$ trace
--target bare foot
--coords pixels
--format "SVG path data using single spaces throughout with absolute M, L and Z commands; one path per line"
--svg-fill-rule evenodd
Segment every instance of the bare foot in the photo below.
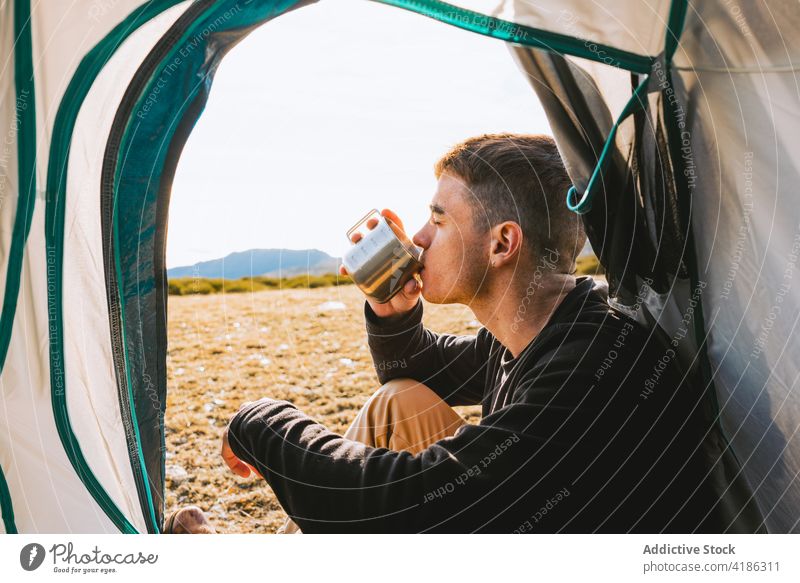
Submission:
M 187 506 L 176 511 L 165 521 L 163 533 L 168 534 L 216 534 L 217 532 L 208 520 L 202 510 L 196 506 Z

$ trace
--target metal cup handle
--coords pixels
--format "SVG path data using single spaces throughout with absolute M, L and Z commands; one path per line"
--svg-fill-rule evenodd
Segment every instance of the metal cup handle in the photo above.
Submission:
M 374 214 L 376 214 L 380 217 L 383 217 L 377 209 L 372 209 L 365 215 L 360 219 L 347 231 L 346 235 L 347 239 L 351 242 L 351 235 Z

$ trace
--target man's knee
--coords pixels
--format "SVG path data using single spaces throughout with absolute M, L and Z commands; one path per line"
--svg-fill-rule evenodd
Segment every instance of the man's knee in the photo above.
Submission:
M 393 379 L 385 383 L 378 388 L 367 403 L 368 407 L 378 407 L 387 408 L 400 406 L 412 402 L 416 403 L 429 401 L 439 398 L 431 389 L 424 384 L 418 381 L 408 378 L 403 377 Z
M 377 389 L 364 406 L 364 412 L 370 419 L 387 424 L 416 423 L 425 418 L 449 424 L 456 421 L 463 422 L 459 415 L 432 389 L 423 383 L 410 378 L 403 377 L 390 380 Z

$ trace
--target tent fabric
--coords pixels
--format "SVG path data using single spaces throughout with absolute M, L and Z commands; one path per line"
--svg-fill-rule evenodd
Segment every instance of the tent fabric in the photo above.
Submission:
M 800 532 L 800 483 L 797 476 L 800 469 L 800 402 L 798 390 L 800 339 L 797 333 L 800 314 L 800 284 L 796 280 L 800 250 L 800 208 L 796 203 L 800 145 L 800 92 L 796 71 L 800 56 L 800 12 L 794 4 L 774 1 L 733 6 L 725 2 L 698 3 L 688 15 L 682 48 L 675 56 L 676 93 L 681 110 L 688 112 L 681 140 L 684 171 L 689 180 L 699 279 L 707 284 L 703 299 L 710 358 L 723 427 L 752 487 L 770 532 Z
M 52 351 L 48 276 L 53 272 L 53 249 L 46 246 L 44 187 L 50 142 L 46 137 L 58 132 L 57 113 L 81 106 L 74 93 L 66 87 L 72 73 L 73 86 L 91 80 L 91 68 L 100 73 L 106 60 L 93 61 L 71 51 L 77 40 L 58 25 L 61 20 L 52 18 L 65 4 L 40 2 L 31 14 L 33 45 L 41 61 L 47 61 L 51 51 L 63 59 L 62 70 L 53 69 L 49 78 L 44 67 L 34 75 L 36 112 L 41 112 L 35 133 L 37 175 L 32 222 L 22 261 L 22 276 L 8 353 L 3 364 L 0 386 L 3 392 L 2 425 L 8 431 L 0 449 L 0 457 L 14 511 L 15 525 L 5 525 L 22 532 L 148 532 L 134 483 L 128 451 L 130 445 L 122 432 L 116 383 L 95 384 L 107 361 L 87 357 L 103 351 L 108 337 L 103 328 L 89 327 L 88 321 L 76 321 L 66 350 Z M 110 54 L 117 50 L 136 61 L 144 57 L 175 17 L 158 20 L 125 21 L 134 4 L 129 2 L 127 7 L 116 5 L 122 11 L 103 23 L 97 24 L 83 34 L 98 48 L 116 25 L 122 25 L 105 50 Z M 77 301 L 85 310 L 68 310 L 71 317 L 79 320 L 104 305 Z M 60 15 L 80 31 L 88 20 L 84 9 L 71 17 Z M 79 288 L 69 290 L 82 299 L 93 297 L 85 279 Z M 124 59 L 116 61 L 116 82 L 125 87 Z M 71 261 L 98 254 L 97 247 L 85 246 Z M 19 8 L 23 2 L 5 4 L 5 9 Z M 138 41 L 133 38 L 140 24 L 143 32 Z M 34 125 L 26 118 L 21 118 L 20 124 Z M 96 224 L 97 214 L 85 217 Z M 96 123 L 90 112 L 87 122 Z M 59 33 L 65 34 L 58 46 Z M 126 37 L 132 42 L 119 44 Z M 50 24 L 60 31 L 48 30 Z
M 578 196 L 586 201 L 584 224 L 608 274 L 612 303 L 676 342 L 677 356 L 697 383 L 698 403 L 708 413 L 710 478 L 720 494 L 719 529 L 731 532 L 797 532 L 800 460 L 795 436 L 798 426 L 796 317 L 800 295 L 792 281 L 800 245 L 798 212 L 789 199 L 796 179 L 798 89 L 794 73 L 800 42 L 794 35 L 800 16 L 789 0 L 737 7 L 723 0 L 695 4 L 679 0 L 542 0 L 536 3 L 519 0 L 374 0 L 508 43 L 512 53 L 543 103 Z M 166 398 L 166 227 L 171 183 L 182 148 L 208 97 L 216 67 L 230 48 L 263 22 L 315 2 L 286 0 L 122 0 L 74 4 L 51 0 L 10 0 L 0 6 L 0 56 L 7 65 L 0 80 L 0 315 L 0 508 L 4 532 L 160 532 L 164 508 L 164 418 Z

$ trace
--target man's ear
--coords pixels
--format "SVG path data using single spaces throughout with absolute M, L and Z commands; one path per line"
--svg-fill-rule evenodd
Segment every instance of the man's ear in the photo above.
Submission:
M 498 267 L 503 264 L 513 261 L 517 261 L 521 252 L 524 236 L 521 228 L 519 224 L 513 221 L 506 221 L 496 225 L 491 229 L 490 264 Z

